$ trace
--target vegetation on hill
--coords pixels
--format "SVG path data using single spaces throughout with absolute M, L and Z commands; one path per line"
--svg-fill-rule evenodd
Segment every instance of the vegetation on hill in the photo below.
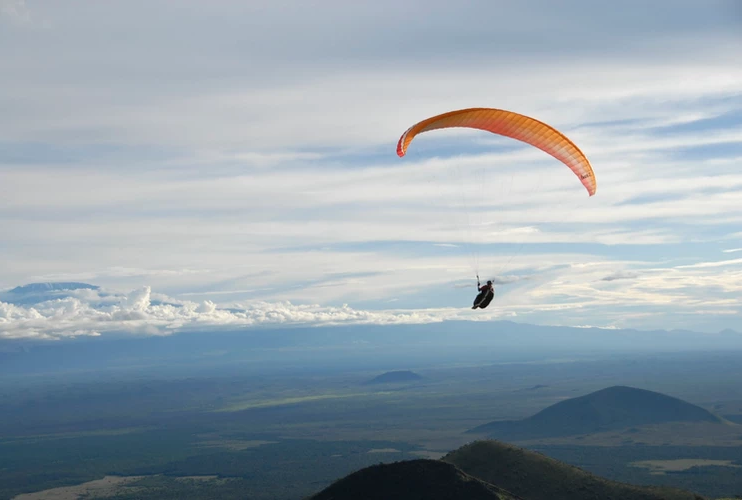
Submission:
M 518 421 L 495 421 L 477 427 L 467 432 L 482 433 L 500 439 L 527 439 L 587 434 L 636 426 L 674 422 L 708 422 L 721 423 L 722 420 L 705 409 L 676 398 L 652 391 L 622 386 L 614 386 L 579 397 L 559 402 L 528 418 Z
M 447 454 L 440 460 L 453 464 L 466 473 L 479 479 L 498 486 L 514 494 L 530 500 L 580 500 L 584 499 L 619 500 L 698 500 L 704 498 L 693 493 L 673 488 L 636 486 L 608 480 L 546 456 L 539 453 L 495 441 L 475 441 Z
M 372 466 L 357 471 L 337 481 L 310 498 L 310 500 L 442 500 L 456 499 L 477 500 L 519 500 L 519 498 L 495 486 L 470 476 L 449 463 L 427 459 L 419 459 Z

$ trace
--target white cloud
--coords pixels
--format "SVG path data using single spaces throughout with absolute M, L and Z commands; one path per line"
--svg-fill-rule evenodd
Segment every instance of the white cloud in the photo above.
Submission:
M 681 266 L 676 267 L 680 269 L 687 268 L 701 268 L 716 267 L 731 266 L 739 264 L 742 264 L 742 258 L 736 259 L 729 260 L 708 262 L 704 262 L 687 265 Z
M 320 303 L 315 312 L 353 300 L 373 309 L 393 301 L 419 309 L 421 301 L 458 303 L 465 297 L 437 298 L 438 289 L 472 277 L 478 264 L 483 275 L 539 277 L 509 283 L 498 297 L 496 314 L 554 311 L 550 318 L 590 324 L 648 319 L 635 308 L 652 307 L 651 318 L 678 321 L 677 307 L 709 312 L 735 311 L 739 283 L 734 261 L 712 262 L 720 241 L 740 238 L 731 233 L 741 224 L 742 70 L 737 63 L 740 39 L 732 14 L 733 1 L 609 4 L 584 1 L 557 8 L 549 1 L 500 5 L 484 1 L 463 6 L 436 1 L 420 4 L 323 2 L 310 8 L 303 2 L 269 2 L 259 8 L 248 2 L 131 2 L 87 3 L 74 10 L 55 2 L 34 2 L 34 18 L 47 20 L 43 30 L 10 29 L 0 33 L 0 53 L 7 76 L 0 80 L 0 135 L 0 235 L 4 235 L 3 257 L 13 264 L 0 273 L 1 287 L 43 280 L 83 280 L 126 289 L 147 285 L 174 296 L 197 297 L 193 310 L 204 318 L 222 313 L 209 299 L 262 300 L 273 303 Z M 516 109 L 554 124 L 581 145 L 596 169 L 599 193 L 590 199 L 572 174 L 541 151 L 470 130 L 419 136 L 404 159 L 395 156 L 396 139 L 409 125 L 431 114 L 459 107 L 481 105 Z M 158 318 L 136 293 L 116 307 L 158 330 Z M 83 298 L 79 305 L 67 301 L 61 318 L 85 309 Z M 2 11 L 27 13 L 22 2 L 5 2 Z M 491 16 L 509 19 L 493 32 Z
M 31 16 L 26 4 L 25 0 L 0 0 L 0 24 L 4 18 L 16 23 L 25 24 L 31 21 Z
M 474 313 L 466 306 L 475 293 L 474 282 L 457 283 L 460 273 L 450 271 L 441 259 L 427 259 L 392 271 L 371 273 L 362 277 L 323 279 L 328 274 L 321 269 L 315 270 L 316 283 L 277 283 L 263 287 L 271 281 L 257 274 L 247 281 L 257 285 L 254 289 L 208 290 L 190 296 L 204 296 L 202 300 L 186 300 L 153 293 L 148 286 L 126 293 L 119 293 L 108 290 L 73 290 L 53 299 L 45 298 L 37 303 L 11 304 L 8 292 L 0 305 L 0 336 L 4 338 L 27 338 L 52 339 L 72 336 L 120 333 L 144 335 L 163 335 L 179 330 L 257 327 L 271 325 L 316 325 L 428 323 L 454 319 L 479 320 L 513 317 L 526 321 L 552 316 L 560 324 L 608 324 L 618 327 L 669 328 L 667 318 L 696 316 L 702 326 L 712 316 L 720 326 L 732 327 L 742 311 L 742 269 L 729 263 L 729 270 L 719 275 L 703 261 L 694 265 L 656 267 L 652 261 L 618 261 L 578 255 L 516 256 L 513 267 L 522 273 L 536 264 L 542 269 L 533 274 L 502 275 L 496 278 L 496 299 L 488 310 Z M 456 291 L 426 306 L 403 306 L 425 289 L 440 295 L 453 282 Z M 334 306 L 322 305 L 343 300 L 350 291 L 358 304 L 376 300 L 382 306 L 369 309 L 346 304 Z M 213 297 L 229 298 L 230 294 L 269 298 L 239 299 L 227 302 L 214 302 Z M 396 309 L 386 309 L 392 301 L 401 305 Z M 231 286 L 238 287 L 243 281 L 232 279 Z M 361 265 L 360 272 L 375 268 Z
M 71 292 L 67 297 L 40 302 L 29 306 L 21 306 L 0 302 L 0 339 L 58 340 L 62 338 L 108 334 L 164 335 L 179 331 L 224 328 L 239 328 L 275 325 L 292 325 L 421 324 L 466 317 L 466 311 L 451 309 L 366 311 L 354 309 L 346 305 L 330 307 L 313 304 L 298 305 L 287 302 L 271 303 L 260 301 L 223 308 L 208 300 L 199 303 L 180 300 L 153 294 L 148 286 L 125 294 L 108 293 L 103 296 L 89 289 L 83 294 Z M 488 320 L 494 316 L 487 314 Z

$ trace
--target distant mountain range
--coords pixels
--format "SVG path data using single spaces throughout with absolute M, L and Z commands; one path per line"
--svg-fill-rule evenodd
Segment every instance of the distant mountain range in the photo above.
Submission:
M 0 301 L 8 302 L 17 305 L 31 305 L 46 301 L 67 297 L 72 292 L 79 290 L 99 290 L 99 286 L 76 282 L 46 282 L 42 283 L 33 283 L 13 288 L 4 292 L 0 291 Z
M 8 293 L 19 294 L 42 293 L 52 291 L 72 290 L 83 289 L 99 289 L 99 287 L 97 286 L 84 283 L 74 282 L 45 282 L 43 283 L 33 283 L 16 287 L 10 290 Z
M 499 341 L 508 344 L 519 340 L 522 335 L 534 333 L 534 329 L 539 329 L 539 341 L 551 343 L 567 332 L 588 342 L 585 347 L 599 347 L 605 343 L 620 339 L 620 343 L 628 346 L 658 339 L 674 349 L 692 339 L 698 340 L 700 335 L 702 342 L 732 341 L 736 345 L 742 347 L 742 333 L 729 328 L 713 333 L 701 333 L 688 330 L 663 330 L 641 331 L 633 329 L 610 329 L 595 327 L 540 326 L 508 321 L 489 321 L 487 329 L 497 334 Z M 10 289 L 0 290 L 0 300 L 18 305 L 38 303 L 47 300 L 71 295 L 78 290 L 95 290 L 100 292 L 102 296 L 114 294 L 113 291 L 104 292 L 99 286 L 82 282 L 41 282 L 23 285 Z M 451 325 L 455 325 L 461 341 L 467 341 L 473 336 L 480 339 L 483 329 L 480 322 L 460 321 L 445 321 L 447 322 L 415 325 L 394 325 L 364 326 L 371 329 L 380 328 L 391 330 L 414 330 L 421 327 L 429 328 L 434 332 L 439 332 L 443 328 L 448 332 Z M 601 337 L 595 343 L 596 332 Z M 472 328 L 458 328 L 465 325 Z
M 559 402 L 523 420 L 511 421 L 495 421 L 476 427 L 467 432 L 481 434 L 500 439 L 513 440 L 533 439 L 588 434 L 645 425 L 675 422 L 703 422 L 722 423 L 722 420 L 705 409 L 673 397 L 652 391 L 622 386 L 614 386 L 582 396 Z
M 423 459 L 376 465 L 359 470 L 337 481 L 310 498 L 310 500 L 393 500 L 412 499 L 441 500 L 445 499 L 498 500 L 704 500 L 700 495 L 678 489 L 662 487 L 641 487 L 608 480 L 538 453 L 495 441 L 476 441 L 451 452 L 439 460 Z
M 403 364 L 411 368 L 433 361 L 477 363 L 518 360 L 524 361 L 556 357 L 575 357 L 608 354 L 612 356 L 640 352 L 685 352 L 742 350 L 742 334 L 729 329 L 714 334 L 685 331 L 610 329 L 535 325 L 508 321 L 445 321 L 437 323 L 398 325 L 283 326 L 279 325 L 248 327 L 223 325 L 217 328 L 204 326 L 203 330 L 182 332 L 175 330 L 164 335 L 133 335 L 126 332 L 104 332 L 98 337 L 63 338 L 51 343 L 42 335 L 30 335 L 26 338 L 4 339 L 0 332 L 0 374 L 54 373 L 60 371 L 128 368 L 132 364 L 172 368 L 178 363 L 189 370 L 202 366 L 224 366 L 228 364 L 249 362 L 269 370 L 282 363 L 291 366 L 326 366 L 387 370 Z M 88 283 L 70 282 L 31 283 L 0 292 L 0 301 L 27 308 L 46 301 L 73 297 L 84 303 L 83 311 L 109 313 L 112 304 L 127 297 Z M 150 306 L 166 305 L 179 308 L 184 306 L 150 297 Z M 91 314 L 91 322 L 97 321 L 96 314 Z

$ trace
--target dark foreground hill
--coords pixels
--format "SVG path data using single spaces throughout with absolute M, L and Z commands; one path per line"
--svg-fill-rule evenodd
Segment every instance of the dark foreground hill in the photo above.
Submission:
M 673 488 L 636 486 L 609 480 L 538 453 L 496 441 L 476 441 L 447 454 L 441 460 L 453 464 L 466 473 L 484 481 L 494 484 L 528 500 L 586 500 L 590 499 L 613 500 L 698 500 L 704 498 L 693 493 Z
M 421 459 L 387 464 L 381 464 L 365 468 L 346 476 L 310 498 L 310 500 L 449 500 L 453 499 L 480 500 L 520 500 L 502 489 L 470 476 L 449 463 L 427 459 Z
M 624 386 L 614 386 L 579 397 L 559 402 L 528 418 L 518 421 L 495 421 L 477 427 L 466 432 L 486 434 L 490 437 L 507 440 L 532 439 L 587 434 L 644 425 L 678 422 L 707 422 L 722 423 L 721 419 L 699 406 L 656 392 Z
M 411 371 L 391 371 L 380 375 L 366 382 L 366 384 L 400 383 L 416 381 L 422 379 L 421 376 Z
M 608 480 L 535 452 L 495 441 L 475 441 L 448 454 L 439 460 L 420 459 L 373 466 L 359 470 L 337 481 L 309 500 L 417 500 L 457 499 L 478 500 L 507 500 L 516 499 L 539 500 L 705 500 L 700 495 L 674 488 L 637 486 Z

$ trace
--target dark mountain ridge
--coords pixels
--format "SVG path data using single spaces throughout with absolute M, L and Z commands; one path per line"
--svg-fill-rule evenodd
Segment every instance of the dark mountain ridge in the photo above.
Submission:
M 424 500 L 452 499 L 485 500 L 702 500 L 705 498 L 690 492 L 674 488 L 637 486 L 608 480 L 535 452 L 495 441 L 475 441 L 451 452 L 439 460 L 420 459 L 376 465 L 359 470 L 337 481 L 313 496 L 309 500 Z
M 588 434 L 637 426 L 675 422 L 703 422 L 722 423 L 721 419 L 705 409 L 674 397 L 647 390 L 623 386 L 613 386 L 583 396 L 562 401 L 546 408 L 532 416 L 518 421 L 495 421 L 477 427 L 466 432 L 486 434 L 491 437 L 503 439 L 531 439 Z
M 379 464 L 361 469 L 335 482 L 320 492 L 310 497 L 310 500 L 444 500 L 456 499 L 477 500 L 523 500 L 502 489 L 473 477 L 462 471 L 452 464 L 436 460 L 426 459 L 418 459 L 387 464 Z

